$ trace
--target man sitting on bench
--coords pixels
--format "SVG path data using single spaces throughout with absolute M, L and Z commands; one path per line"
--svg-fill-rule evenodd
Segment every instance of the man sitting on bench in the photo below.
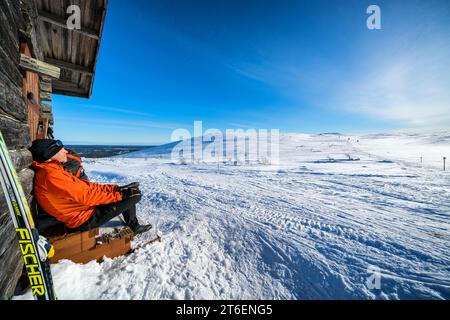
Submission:
M 34 186 L 34 196 L 41 208 L 73 231 L 85 231 L 99 227 L 117 216 L 121 213 L 126 223 L 136 235 L 151 230 L 152 225 L 140 225 L 136 216 L 136 204 L 140 201 L 142 196 L 137 182 L 126 186 L 119 186 L 111 184 L 99 184 L 79 179 L 72 174 L 64 170 L 62 163 L 67 162 L 67 152 L 60 140 L 43 139 L 34 141 L 30 150 L 33 156 L 32 167 L 35 171 Z

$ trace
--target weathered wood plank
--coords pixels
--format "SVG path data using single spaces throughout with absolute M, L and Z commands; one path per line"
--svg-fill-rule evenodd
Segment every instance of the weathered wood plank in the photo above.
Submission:
M 29 34 L 27 40 L 29 46 L 32 51 L 34 57 L 39 60 L 43 61 L 43 53 L 41 44 L 42 42 L 37 31 L 39 24 L 37 18 L 38 13 L 37 12 L 36 1 L 20 1 L 23 17 L 25 21 L 26 26 L 25 27 Z
M 19 46 L 18 35 L 18 29 L 14 28 L 17 18 L 18 14 L 11 12 L 9 5 L 0 7 L 0 43 L 2 43 L 1 47 L 12 61 L 17 61 L 19 55 L 18 50 Z
M 15 26 L 19 26 L 17 27 L 21 28 L 24 26 L 24 22 L 21 13 L 20 7 L 20 3 L 19 1 L 9 0 L 4 0 L 0 1 L 0 12 L 3 12 L 10 26 L 14 25 Z
M 23 266 L 23 261 L 22 256 L 19 250 L 19 245 L 16 236 L 13 241 L 4 243 L 8 246 L 4 254 L 0 258 L 0 263 L 2 266 L 2 271 L 0 274 L 0 300 L 6 300 L 11 298 L 14 294 L 17 283 L 22 274 Z M 14 228 L 13 233 L 15 237 Z
M 40 93 L 40 100 L 43 101 L 52 101 L 52 97 L 51 93 L 42 91 Z
M 41 115 L 43 113 L 52 113 L 52 106 L 47 104 L 41 104 L 40 111 Z
M 97 31 L 87 28 L 82 26 L 81 29 L 69 29 L 67 25 L 67 20 L 64 18 L 60 17 L 48 12 L 43 11 L 39 11 L 39 16 L 38 18 L 42 21 L 44 21 L 60 27 L 71 31 L 76 32 L 94 39 L 97 40 L 99 39 L 99 35 Z
M 37 134 L 37 139 L 44 139 L 48 136 L 47 135 L 49 124 L 50 117 L 40 117 L 39 122 Z
M 53 83 L 53 87 L 52 88 L 53 94 L 60 94 L 72 96 L 83 97 L 88 97 L 88 93 L 86 88 L 78 87 L 76 83 L 65 81 L 58 80 Z
M 3 191 L 0 191 L 0 195 L 2 196 L 1 206 L 0 223 L 0 234 L 3 234 L 3 238 L 0 244 L 0 257 L 6 252 L 8 248 L 16 237 L 15 231 L 12 220 L 10 214 L 9 208 L 6 202 L 3 197 L 4 197 Z
M 39 118 L 40 122 L 42 119 L 53 119 L 53 114 L 49 113 L 40 113 L 40 120 Z
M 103 6 L 101 10 L 101 14 L 100 31 L 99 33 L 100 37 L 97 42 L 97 44 L 95 60 L 93 68 L 92 67 L 94 74 L 96 69 L 98 58 L 98 51 L 99 53 L 101 43 L 104 25 L 105 20 L 106 16 L 106 12 L 108 3 L 108 0 L 104 0 L 103 2 Z M 94 82 L 94 78 L 92 77 L 89 88 L 88 92 L 87 97 L 91 97 L 93 88 Z
M 27 122 L 28 112 L 22 94 L 22 89 L 16 85 L 5 75 L 0 71 L 0 117 L 2 112 L 9 116 L 10 116 L 19 121 L 23 122 Z
M 20 59 L 20 67 L 25 70 L 38 73 L 38 74 L 45 75 L 49 76 L 53 78 L 59 79 L 61 70 L 60 69 L 60 68 L 45 62 L 34 59 L 27 56 L 23 54 L 21 54 Z
M 46 125 L 44 138 L 47 138 L 48 132 L 48 128 L 49 130 L 50 125 L 54 123 L 54 119 L 53 114 L 49 113 L 41 113 L 40 116 L 40 122 L 42 121 L 45 126 Z M 47 122 L 43 122 L 44 120 Z
M 70 89 L 62 87 L 57 87 L 59 88 L 54 88 L 53 91 L 54 94 L 59 94 L 67 96 L 80 97 L 89 98 L 88 93 L 86 90 L 82 89 Z
M 31 194 L 33 186 L 34 172 L 34 171 L 28 168 L 26 168 L 18 172 L 18 174 L 19 180 L 23 188 L 24 193 L 27 197 Z
M 18 177 L 27 198 L 31 198 L 31 193 L 33 186 L 34 171 L 28 168 L 24 168 L 18 172 Z M 5 200 L 4 190 L 0 188 L 0 235 L 3 232 L 6 224 L 9 223 L 10 217 L 9 208 Z M 32 163 L 31 162 L 26 165 L 28 166 Z M 1 255 L 1 249 L 0 251 L 0 257 Z M 31 154 L 29 160 L 31 159 Z
M 41 75 L 41 82 L 47 83 L 51 84 L 52 82 L 52 78 L 47 76 Z
M 73 72 L 76 72 L 88 75 L 93 75 L 93 71 L 87 67 L 67 62 L 50 58 L 46 57 L 45 59 L 44 57 L 44 61 L 52 65 L 59 67 L 59 68 L 69 70 Z
M 32 156 L 29 150 L 25 149 L 20 149 L 16 150 L 10 150 L 10 153 L 12 161 L 17 171 L 21 171 L 24 169 L 29 167 L 32 161 Z
M 46 82 L 41 79 L 40 84 L 40 88 L 41 92 L 52 93 L 52 83 L 50 82 Z
M 0 116 L 0 129 L 2 133 L 6 143 L 9 149 L 19 149 L 31 147 L 30 130 L 28 124 L 24 123 Z
M 3 73 L 5 77 L 6 77 L 15 85 L 22 88 L 23 80 L 20 70 L 18 66 L 17 60 L 13 60 L 7 55 L 3 49 L 3 48 L 0 44 L 0 73 Z M 20 51 L 17 48 L 17 57 L 19 56 L 18 52 Z

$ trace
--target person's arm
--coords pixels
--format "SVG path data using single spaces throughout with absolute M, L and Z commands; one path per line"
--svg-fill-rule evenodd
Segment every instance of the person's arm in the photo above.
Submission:
M 113 190 L 112 187 L 103 188 L 102 185 L 82 180 L 79 179 L 70 174 L 65 172 L 64 174 L 55 174 L 48 176 L 47 185 L 50 192 L 57 194 L 70 200 L 77 203 L 88 206 L 94 206 L 121 201 L 122 197 L 121 193 L 114 191 L 109 192 L 109 190 Z
M 116 192 L 118 186 L 114 184 L 101 184 L 93 183 L 96 186 L 94 187 L 96 188 L 100 188 L 102 191 L 107 193 Z M 91 184 L 92 184 L 92 182 L 90 182 Z

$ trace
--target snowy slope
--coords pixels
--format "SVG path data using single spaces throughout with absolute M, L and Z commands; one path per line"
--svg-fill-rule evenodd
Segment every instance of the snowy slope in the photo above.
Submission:
M 450 173 L 442 171 L 438 161 L 445 155 L 450 156 L 449 136 L 376 135 L 353 137 L 334 135 L 319 135 L 281 134 L 280 163 L 278 168 L 255 163 L 238 166 L 208 163 L 184 165 L 173 163 L 168 156 L 173 145 L 155 148 L 121 157 L 86 161 L 86 168 L 92 179 L 99 182 L 123 184 L 139 180 L 144 196 L 137 210 L 142 221 L 155 223 L 164 236 L 162 243 L 145 247 L 126 257 L 122 257 L 99 264 L 93 262 L 84 266 L 65 261 L 53 267 L 57 293 L 61 299 L 358 299 L 450 299 Z M 381 271 L 380 289 L 370 289 L 366 282 L 373 267 Z M 135 246 L 152 237 L 149 233 L 137 239 Z M 424 158 L 420 165 L 419 146 Z

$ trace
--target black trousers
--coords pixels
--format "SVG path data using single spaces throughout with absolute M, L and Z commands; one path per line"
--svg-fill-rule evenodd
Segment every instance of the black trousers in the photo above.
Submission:
M 140 202 L 140 197 L 132 197 L 119 202 L 109 204 L 105 205 L 101 205 L 97 206 L 96 210 L 93 216 L 87 221 L 79 227 L 74 230 L 79 231 L 87 231 L 101 226 L 109 221 L 114 218 L 122 214 L 123 217 L 127 226 L 131 227 L 133 229 L 138 223 L 136 215 L 136 203 Z

